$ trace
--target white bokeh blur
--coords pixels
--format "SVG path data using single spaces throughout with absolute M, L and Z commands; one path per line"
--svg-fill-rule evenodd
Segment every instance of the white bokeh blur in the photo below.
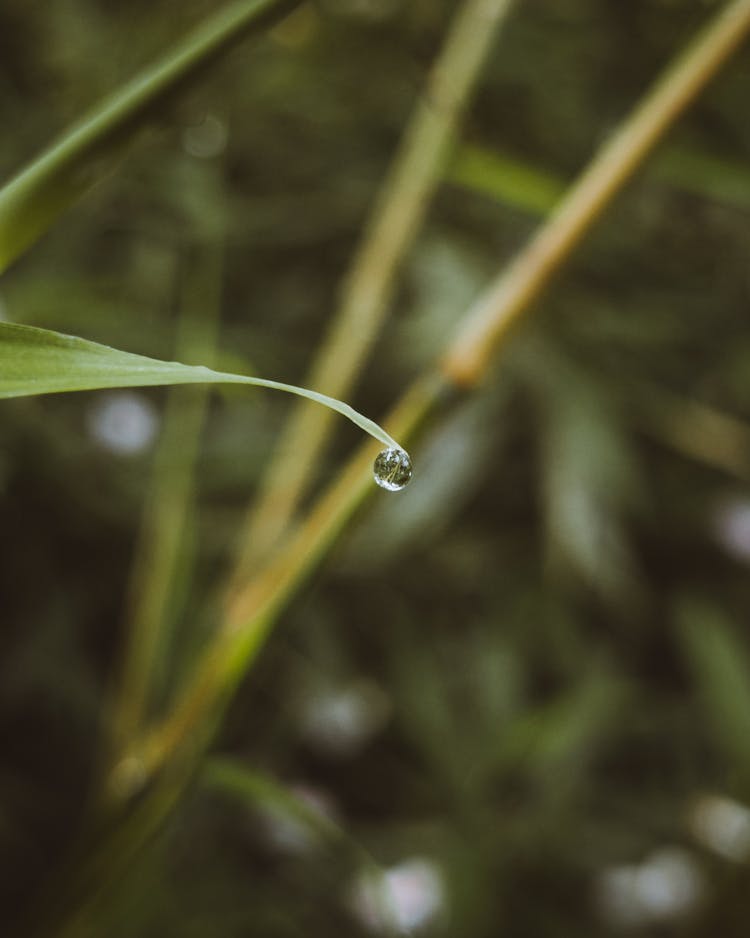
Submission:
M 382 871 L 363 871 L 355 881 L 350 893 L 350 904 L 355 917 L 369 930 L 377 933 L 410 932 L 420 929 L 433 921 L 444 911 L 446 898 L 443 875 L 437 865 L 427 858 L 413 857 Z
M 133 455 L 143 451 L 153 444 L 159 428 L 159 418 L 155 407 L 145 395 L 131 391 L 114 391 L 99 395 L 92 401 L 87 414 L 87 425 L 90 435 L 101 448 L 119 455 Z
M 695 856 L 680 847 L 664 847 L 653 853 L 640 864 L 623 864 L 610 867 L 600 873 L 596 883 L 596 902 L 602 917 L 609 925 L 625 929 L 665 923 L 687 917 L 699 904 L 705 892 L 705 878 Z
M 692 834 L 699 843 L 725 859 L 741 863 L 750 857 L 750 809 L 736 801 L 724 796 L 712 794 L 705 794 L 696 799 L 689 810 L 688 819 L 688 826 Z
M 308 745 L 326 755 L 342 758 L 351 757 L 361 750 L 385 725 L 390 711 L 389 700 L 381 688 L 371 681 L 363 679 L 341 686 L 315 689 L 301 700 L 300 725 L 301 733 Z
M 750 500 L 742 498 L 732 498 L 724 501 L 715 509 L 711 522 L 711 526 L 716 539 L 726 552 L 736 559 L 747 563 L 750 562 Z

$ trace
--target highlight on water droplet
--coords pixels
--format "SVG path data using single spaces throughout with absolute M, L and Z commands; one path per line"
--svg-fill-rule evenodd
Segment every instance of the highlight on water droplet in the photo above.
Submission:
M 374 462 L 373 471 L 374 478 L 377 484 L 388 491 L 400 491 L 407 485 L 412 476 L 412 464 L 408 453 L 399 448 L 391 447 L 379 453 Z

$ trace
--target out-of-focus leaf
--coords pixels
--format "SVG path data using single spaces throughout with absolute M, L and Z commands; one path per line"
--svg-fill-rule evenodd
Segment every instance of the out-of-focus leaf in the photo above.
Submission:
M 720 202 L 750 208 L 750 174 L 747 163 L 725 159 L 695 147 L 673 147 L 668 149 L 655 161 L 654 172 L 660 180 L 681 189 L 712 198 Z
M 558 356 L 547 342 L 538 347 L 531 345 L 526 360 L 542 414 L 542 476 L 548 558 L 553 567 L 569 568 L 607 594 L 635 598 L 636 584 L 633 557 L 629 546 L 625 522 L 628 513 L 638 502 L 641 481 L 632 448 L 620 423 L 618 412 L 598 391 L 596 384 L 578 367 Z
M 274 812 L 293 820 L 307 829 L 309 833 L 326 837 L 335 837 L 339 835 L 339 828 L 321 813 L 312 808 L 293 792 L 266 774 L 235 759 L 224 757 L 213 757 L 206 765 L 201 774 L 201 782 L 204 787 L 230 795 L 251 809 Z
M 503 154 L 475 146 L 464 145 L 457 152 L 448 170 L 448 178 L 451 182 L 484 194 L 503 202 L 536 215 L 545 215 L 551 210 L 566 188 L 563 181 L 550 174 Z
M 565 180 L 556 175 L 500 152 L 479 146 L 466 144 L 459 148 L 446 172 L 448 181 L 534 215 L 544 215 L 550 212 L 566 188 Z M 695 147 L 672 146 L 655 159 L 650 173 L 660 181 L 681 190 L 731 205 L 750 208 L 750 173 L 746 164 L 724 158 Z
M 623 687 L 611 674 L 601 669 L 592 672 L 578 687 L 557 696 L 549 703 L 533 709 L 510 725 L 500 747 L 503 760 L 508 759 L 526 768 L 533 776 L 561 786 L 585 768 L 587 754 L 600 744 L 612 725 L 624 701 Z
M 68 206 L 92 187 L 111 168 L 112 162 L 136 130 L 153 116 L 153 109 L 200 69 L 215 59 L 234 41 L 251 29 L 257 30 L 298 4 L 300 0 L 239 0 L 215 14 L 155 64 L 136 77 L 82 120 L 0 190 L 0 271 L 41 235 Z
M 208 761 L 199 777 L 203 787 L 229 796 L 247 808 L 257 812 L 275 826 L 281 825 L 281 832 L 306 850 L 319 844 L 342 849 L 366 869 L 379 870 L 378 866 L 366 850 L 332 815 L 330 809 L 308 794 L 303 787 L 287 787 L 269 775 L 235 758 L 215 756 Z
M 750 776 L 750 655 L 728 618 L 716 607 L 705 602 L 685 599 L 677 609 L 677 634 L 681 642 L 683 652 L 695 680 L 717 747 L 721 750 L 729 765 L 738 768 L 746 778 Z

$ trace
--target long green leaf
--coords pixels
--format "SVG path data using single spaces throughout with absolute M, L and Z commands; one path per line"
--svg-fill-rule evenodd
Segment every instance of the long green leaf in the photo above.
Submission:
M 215 371 L 205 367 L 158 360 L 116 349 L 76 337 L 25 325 L 0 322 L 0 398 L 7 398 L 61 392 L 121 387 L 211 383 L 243 384 L 283 391 L 312 400 L 342 414 L 370 435 L 389 447 L 400 448 L 398 444 L 377 424 L 341 401 L 313 391 L 272 380 Z
M 112 167 L 113 159 L 138 128 L 152 118 L 154 109 L 188 79 L 219 56 L 233 43 L 249 32 L 255 32 L 299 4 L 302 0 L 238 0 L 216 13 L 173 48 L 158 62 L 143 71 L 79 122 L 0 190 L 0 272 L 52 225 L 58 215 L 102 178 Z

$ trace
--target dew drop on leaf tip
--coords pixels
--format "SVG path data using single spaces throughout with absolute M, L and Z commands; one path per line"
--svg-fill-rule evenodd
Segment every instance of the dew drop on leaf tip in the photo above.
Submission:
M 375 460 L 373 468 L 373 475 L 376 483 L 381 487 L 389 491 L 400 491 L 408 484 L 412 476 L 412 464 L 409 455 L 403 449 L 391 447 L 379 453 Z

